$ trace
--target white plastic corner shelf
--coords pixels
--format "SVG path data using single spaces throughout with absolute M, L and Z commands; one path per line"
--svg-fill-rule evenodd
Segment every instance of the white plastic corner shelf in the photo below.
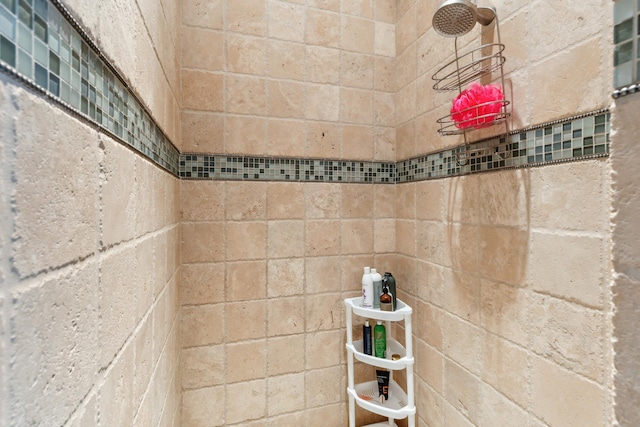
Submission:
M 347 392 L 349 396 L 349 427 L 355 427 L 355 404 L 369 411 L 388 418 L 388 422 L 371 424 L 365 427 L 396 426 L 393 420 L 408 418 L 408 427 L 415 427 L 415 415 L 413 375 L 412 330 L 411 321 L 412 309 L 398 298 L 396 310 L 391 312 L 362 307 L 362 297 L 345 299 L 345 304 L 347 308 L 347 341 L 346 346 L 348 354 L 348 383 Z M 381 320 L 386 322 L 387 339 L 387 359 L 379 358 L 363 353 L 363 340 L 353 340 L 353 314 L 369 319 Z M 354 385 L 354 358 L 366 364 L 394 371 L 406 369 L 407 385 L 406 392 L 394 381 L 391 374 L 389 386 L 389 399 L 382 403 L 377 399 L 379 395 L 377 381 L 370 381 Z M 392 321 L 404 321 L 405 337 L 406 348 L 391 336 L 391 325 Z M 402 357 L 397 360 L 391 360 L 391 354 L 398 354 Z

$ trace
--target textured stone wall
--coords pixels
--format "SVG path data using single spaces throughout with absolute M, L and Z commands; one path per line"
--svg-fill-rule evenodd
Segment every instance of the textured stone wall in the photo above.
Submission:
M 129 149 L 4 75 L 0 80 L 0 275 L 0 395 L 0 425 L 67 425 L 71 426 L 156 425 L 179 425 L 180 408 L 179 346 L 180 338 L 179 305 L 179 181 Z M 179 72 L 175 48 L 179 45 L 178 25 L 170 20 L 180 18 L 176 2 L 128 2 L 125 14 L 122 2 L 110 1 L 95 5 L 72 1 L 67 5 L 85 26 L 107 57 L 111 58 L 173 141 L 179 140 L 176 90 Z

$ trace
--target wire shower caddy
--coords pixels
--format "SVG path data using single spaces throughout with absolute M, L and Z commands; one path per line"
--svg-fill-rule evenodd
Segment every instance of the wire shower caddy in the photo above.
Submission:
M 467 84 L 477 81 L 496 72 L 500 73 L 498 79 L 505 96 L 502 100 L 489 101 L 466 108 L 458 112 L 462 114 L 467 113 L 475 113 L 472 118 L 454 122 L 451 113 L 436 120 L 439 125 L 438 133 L 442 136 L 464 135 L 464 149 L 460 149 L 456 155 L 458 164 L 462 166 L 467 164 L 470 159 L 483 156 L 496 155 L 503 159 L 509 156 L 510 150 L 501 149 L 500 145 L 507 141 L 509 132 L 508 119 L 511 114 L 508 107 L 511 103 L 506 98 L 506 90 L 503 67 L 506 59 L 503 53 L 505 46 L 501 41 L 498 18 L 496 14 L 494 21 L 497 37 L 497 42 L 482 45 L 461 53 L 458 47 L 458 36 L 454 40 L 455 58 L 439 69 L 432 77 L 435 82 L 432 89 L 441 92 L 457 91 L 459 96 Z M 468 132 L 496 125 L 504 125 L 504 135 L 497 135 L 498 143 L 487 147 L 472 149 L 467 138 Z M 499 109 L 497 113 L 481 114 L 481 110 L 489 107 Z

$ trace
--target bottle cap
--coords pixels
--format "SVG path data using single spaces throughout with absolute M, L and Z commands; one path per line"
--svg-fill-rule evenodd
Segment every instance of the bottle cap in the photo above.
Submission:
M 380 321 L 379 319 L 377 322 L 377 325 L 381 325 L 382 323 L 381 319 Z
M 397 360 L 401 359 L 401 358 L 400 354 L 395 354 L 394 352 L 391 357 L 393 361 Z
M 365 320 L 365 326 L 368 327 L 370 326 L 369 320 Z
M 370 267 L 364 267 L 364 273 L 366 274 L 370 274 Z

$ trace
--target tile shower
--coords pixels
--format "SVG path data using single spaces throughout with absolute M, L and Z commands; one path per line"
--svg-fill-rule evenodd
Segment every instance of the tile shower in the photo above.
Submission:
M 100 197 L 83 196 L 87 202 L 77 222 L 88 225 L 66 252 L 30 260 L 26 252 L 38 247 L 38 209 L 19 197 L 13 204 L 19 240 L 10 254 L 19 271 L 4 263 L 1 271 L 11 285 L 0 301 L 12 311 L 3 318 L 3 328 L 38 349 L 28 337 L 44 327 L 24 324 L 31 298 L 46 306 L 48 291 L 55 284 L 86 282 L 90 316 L 78 307 L 78 318 L 94 319 L 84 325 L 101 332 L 78 360 L 87 359 L 105 340 L 113 343 L 85 373 L 98 372 L 97 380 L 82 383 L 58 418 L 72 425 L 109 424 L 108 409 L 126 403 L 122 423 L 146 425 L 345 425 L 343 298 L 357 294 L 361 265 L 374 264 L 394 272 L 402 289 L 401 297 L 416 307 L 417 415 L 428 424 L 494 425 L 508 419 L 516 425 L 564 425 L 578 416 L 607 426 L 613 417 L 609 309 L 609 86 L 600 75 L 577 75 L 595 93 L 567 92 L 552 115 L 537 102 L 553 86 L 525 90 L 524 75 L 538 76 L 542 69 L 563 72 L 595 55 L 607 64 L 607 52 L 599 50 L 611 29 L 599 21 L 611 8 L 599 6 L 582 13 L 593 29 L 572 32 L 545 51 L 533 34 L 523 37 L 518 31 L 526 14 L 536 22 L 549 20 L 550 7 L 535 9 L 527 4 L 496 5 L 505 18 L 516 112 L 505 155 L 480 158 L 462 166 L 454 161 L 460 141 L 441 139 L 434 130 L 439 106 L 430 105 L 426 80 L 441 60 L 430 46 L 444 43 L 428 31 L 433 2 L 260 1 L 160 2 L 160 12 L 142 1 L 130 15 L 117 15 L 123 26 L 145 24 L 151 48 L 144 61 L 133 61 L 129 51 L 114 49 L 117 32 L 100 25 L 98 17 L 114 11 L 108 1 L 93 13 L 79 2 L 64 3 L 82 23 L 66 21 L 56 2 L 2 1 L 3 107 L 19 117 L 2 140 L 16 140 L 19 161 L 39 165 L 39 151 L 25 144 L 38 115 L 57 110 L 55 122 L 42 122 L 40 136 L 51 126 L 69 131 L 51 136 L 62 148 L 71 179 L 50 184 L 74 195 L 73 180 L 87 181 Z M 153 88 L 132 70 L 155 61 L 164 72 Z M 31 170 L 14 167 L 20 194 L 39 194 L 38 185 L 28 186 Z M 36 421 L 55 400 L 45 387 L 34 411 L 29 416 Z M 26 397 L 18 392 L 3 412 L 12 414 Z M 19 390 L 15 376 L 3 375 L 4 389 Z M 109 320 L 123 313 L 128 320 L 111 332 Z M 171 115 L 156 94 L 168 105 L 182 104 L 180 114 Z M 129 182 L 136 182 L 131 196 L 119 194 Z M 71 206 L 62 206 L 50 216 L 70 214 Z M 48 371 L 60 369 L 52 364 L 37 376 L 44 383 Z M 1 161 L 12 170 L 12 159 L 3 151 Z M 87 128 L 89 144 L 73 128 Z M 92 233 L 100 236 L 97 247 L 90 245 Z M 131 272 L 131 284 L 118 270 Z M 53 347 L 71 350 L 62 341 Z

